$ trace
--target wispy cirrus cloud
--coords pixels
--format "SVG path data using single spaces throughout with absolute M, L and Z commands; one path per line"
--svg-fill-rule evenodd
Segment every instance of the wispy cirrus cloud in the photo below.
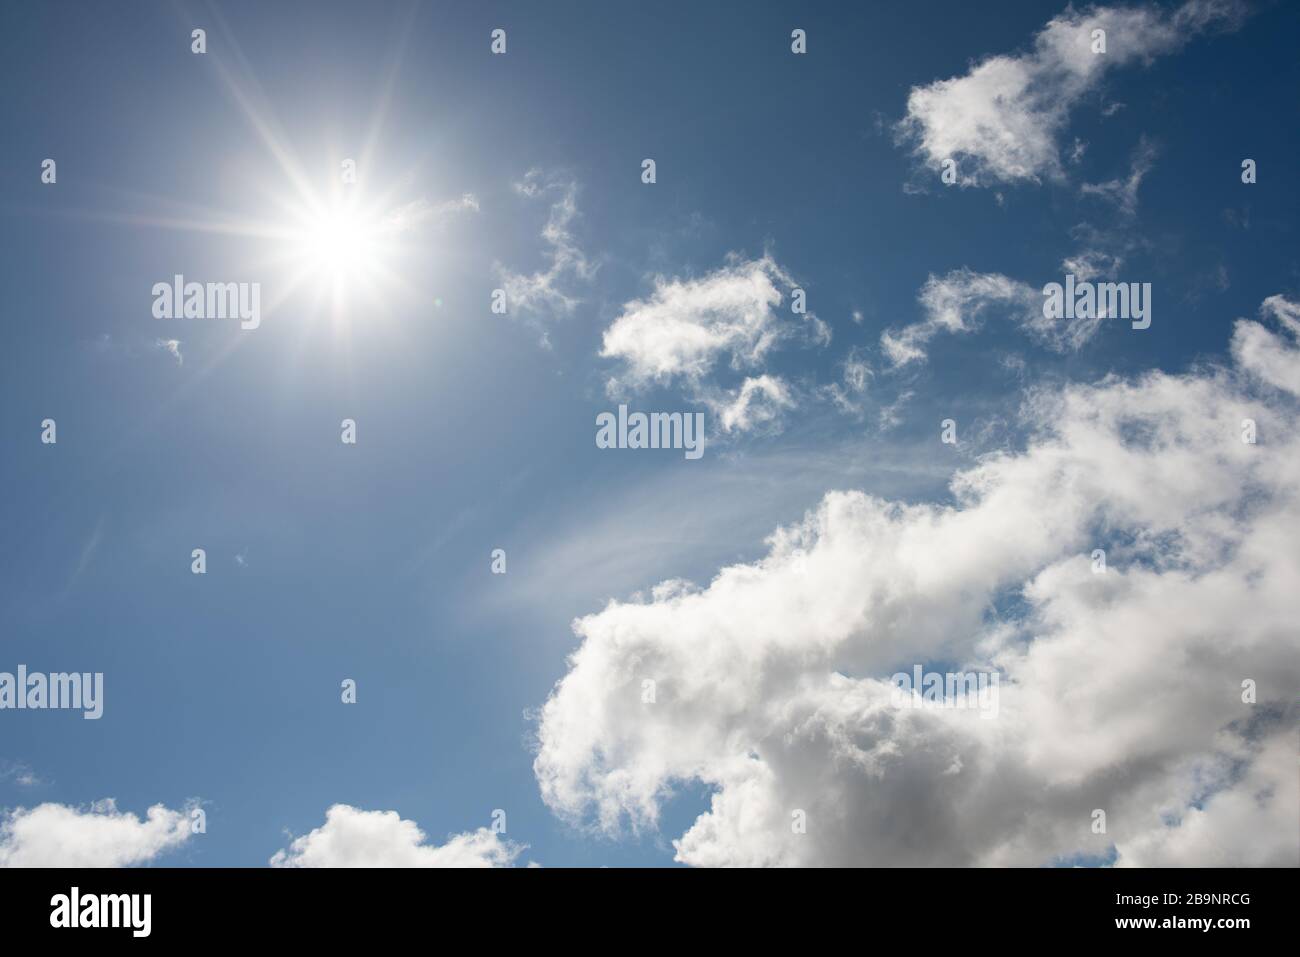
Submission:
M 860 418 L 865 412 L 864 399 L 874 375 L 874 371 L 864 356 L 860 348 L 854 346 L 840 364 L 841 372 L 841 379 L 822 386 L 820 390 L 821 394 L 830 399 L 834 406 L 845 414 Z
M 573 234 L 573 225 L 579 214 L 577 204 L 578 185 L 575 180 L 555 175 L 548 175 L 534 168 L 512 187 L 515 192 L 526 199 L 551 198 L 550 212 L 541 233 L 547 262 L 543 268 L 530 273 L 518 272 L 496 263 L 494 269 L 505 293 L 510 314 L 521 315 L 536 324 L 547 319 L 571 314 L 582 300 L 577 287 L 593 278 L 599 266 L 589 261 Z M 543 344 L 549 343 L 543 333 Z
M 937 335 L 967 333 L 977 328 L 982 314 L 992 308 L 1001 307 L 1026 322 L 1036 309 L 1041 313 L 1041 298 L 1032 287 L 997 273 L 977 273 L 963 267 L 940 277 L 931 274 L 917 296 L 925 317 L 921 321 L 882 333 L 880 343 L 883 354 L 894 368 L 926 359 L 928 343 Z
M 476 196 L 471 193 L 466 193 L 458 198 L 436 202 L 423 198 L 414 200 L 389 211 L 383 218 L 381 226 L 387 231 L 402 233 L 426 224 L 443 222 L 458 214 L 479 212 L 480 206 Z
M 925 361 L 929 342 L 940 334 L 966 334 L 980 329 L 985 314 L 1002 314 L 1015 323 L 1034 340 L 1052 351 L 1064 353 L 1078 349 L 1096 333 L 1104 317 L 1078 317 L 1068 320 L 1046 318 L 1041 290 L 998 273 L 978 273 L 964 267 L 941 276 L 930 275 L 917 296 L 924 316 L 921 321 L 882 332 L 880 343 L 882 352 L 892 368 Z
M 1130 217 L 1136 215 L 1138 202 L 1138 191 L 1142 181 L 1152 168 L 1158 151 L 1154 143 L 1144 136 L 1140 141 L 1133 155 L 1129 174 L 1123 178 L 1118 178 L 1095 184 L 1081 184 L 1080 189 L 1084 195 L 1100 198 L 1111 203 L 1123 214 Z
M 783 412 L 797 406 L 797 400 L 793 389 L 783 378 L 766 374 L 746 378 L 735 390 L 702 390 L 698 396 L 715 414 L 720 430 L 725 433 L 751 431 L 778 423 Z
M 30 766 L 21 762 L 0 761 L 0 782 L 11 782 L 21 787 L 37 787 L 46 783 Z

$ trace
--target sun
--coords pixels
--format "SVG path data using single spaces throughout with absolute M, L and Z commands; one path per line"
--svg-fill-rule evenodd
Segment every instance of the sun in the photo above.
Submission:
M 161 211 L 108 216 L 135 225 L 223 236 L 244 241 L 237 268 L 268 291 L 262 300 L 263 311 L 297 317 L 303 332 L 318 333 L 321 318 L 331 323 L 337 338 L 348 343 L 356 326 L 372 331 L 382 320 L 408 314 L 410 308 L 430 299 L 424 287 L 432 254 L 430 229 L 450 213 L 479 207 L 471 194 L 438 203 L 408 192 L 416 171 L 381 167 L 374 159 L 387 153 L 380 145 L 390 97 L 383 93 L 372 112 L 368 130 L 343 145 L 331 145 L 305 158 L 299 155 L 246 64 L 217 60 L 216 74 L 265 148 L 236 203 L 224 208 L 160 201 Z M 389 92 L 402 63 L 400 49 L 388 66 L 385 88 Z
M 409 301 L 414 291 L 411 281 L 412 263 L 424 247 L 417 228 L 423 207 L 420 202 L 396 203 L 390 195 L 369 196 L 361 185 L 338 185 L 327 191 L 303 188 L 294 203 L 281 203 L 281 218 L 265 232 L 262 263 L 280 276 L 276 284 L 285 299 L 294 298 L 307 307 L 302 314 L 309 319 L 328 318 L 339 333 L 346 333 L 355 323 L 371 324 Z
M 375 282 L 392 263 L 394 253 L 391 230 L 382 214 L 364 209 L 358 201 L 348 196 L 336 196 L 297 216 L 289 238 L 289 255 L 301 269 L 311 274 L 311 278 L 338 286 Z
M 372 265 L 376 253 L 373 226 L 346 208 L 329 210 L 311 224 L 304 239 L 304 255 L 319 269 L 331 274 L 340 273 L 364 272 Z

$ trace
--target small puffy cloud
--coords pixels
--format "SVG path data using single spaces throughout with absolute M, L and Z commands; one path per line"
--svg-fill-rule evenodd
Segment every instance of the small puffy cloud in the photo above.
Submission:
M 169 339 L 157 338 L 154 342 L 155 348 L 159 349 L 166 352 L 173 358 L 177 365 L 183 365 L 183 356 L 181 350 L 181 342 L 177 339 Z
M 414 821 L 403 819 L 394 811 L 365 811 L 341 803 L 327 809 L 325 824 L 305 835 L 294 839 L 288 848 L 277 851 L 269 861 L 272 867 L 427 867 L 450 868 L 479 867 L 509 867 L 526 847 L 501 838 L 499 834 L 486 828 L 450 836 L 443 845 L 427 844 L 426 836 Z
M 784 343 L 798 338 L 818 346 L 830 341 L 830 328 L 813 313 L 797 314 L 786 303 L 797 283 L 769 254 L 755 260 L 732 255 L 725 266 L 696 279 L 656 277 L 650 296 L 627 302 L 603 334 L 601 357 L 617 361 L 620 370 L 606 382 L 611 397 L 656 385 L 683 384 L 690 400 L 707 405 L 718 418 L 721 432 L 741 432 L 778 422 L 782 411 L 796 407 L 799 401 L 792 387 L 781 377 L 761 372 L 770 354 Z M 746 376 L 736 388 L 722 388 L 711 379 L 722 366 Z
M 169 809 L 160 804 L 149 807 L 143 820 L 130 812 L 118 811 L 114 799 L 105 799 L 84 809 L 53 803 L 44 803 L 30 809 L 20 808 L 0 813 L 0 867 L 120 867 L 148 863 L 164 853 L 183 845 L 191 836 L 189 811 Z
M 676 580 L 632 601 L 615 601 L 573 623 L 580 644 L 540 714 L 535 772 L 543 799 L 560 817 L 614 835 L 661 827 L 661 812 L 682 789 L 706 788 L 707 804 L 673 842 L 677 860 L 691 865 L 1041 865 L 1088 856 L 1135 864 L 1294 865 L 1297 853 L 1293 701 L 1300 674 L 1295 622 L 1300 619 L 1300 442 L 1294 427 L 1300 390 L 1300 306 L 1273 298 L 1265 308 L 1278 332 L 1244 319 L 1237 325 L 1231 366 L 1032 390 L 1022 415 L 1029 434 L 1022 450 L 989 455 L 954 476 L 950 502 L 905 504 L 854 491 L 829 491 L 801 522 L 774 531 L 762 559 L 723 568 L 703 587 Z M 934 670 L 993 671 L 1001 676 L 998 710 L 991 719 L 973 710 L 900 708 L 892 698 L 891 674 L 938 663 Z M 1259 421 L 1260 444 L 1243 443 L 1239 426 L 1246 416 Z M 1092 811 L 1106 810 L 1107 834 L 1092 833 Z M 1107 569 L 1098 574 L 1089 555 L 1106 548 Z M 1242 681 L 1257 682 L 1257 701 L 1242 700 Z M 656 681 L 655 701 L 641 700 L 644 679 Z
M 797 335 L 803 318 L 782 307 L 787 292 L 796 285 L 788 274 L 770 255 L 752 261 L 733 256 L 727 265 L 698 279 L 656 277 L 652 294 L 645 299 L 629 301 L 603 335 L 601 356 L 621 361 L 624 371 L 619 384 L 638 388 L 652 383 L 668 384 L 678 379 L 699 383 L 722 359 L 738 370 L 759 368 L 776 345 Z M 823 326 L 812 326 L 814 340 L 824 338 Z
M 906 115 L 896 128 L 901 140 L 909 143 L 926 166 L 938 169 L 948 159 L 958 160 L 962 185 L 985 186 L 995 183 L 1037 182 L 1064 177 L 1058 141 L 1072 109 L 1111 69 L 1176 51 L 1197 34 L 1214 26 L 1233 27 L 1243 14 L 1244 5 L 1236 0 L 1190 0 L 1172 11 L 1157 7 L 1092 7 L 1080 10 L 1069 7 L 1046 24 L 1027 53 L 991 56 L 961 75 L 910 90 Z M 1094 30 L 1105 30 L 1106 53 L 1093 53 Z
M 495 270 L 506 294 L 510 313 L 534 317 L 571 314 L 580 301 L 573 285 L 589 280 L 597 270 L 577 244 L 571 227 L 578 215 L 577 202 L 578 185 L 574 180 L 545 175 L 537 169 L 529 171 L 523 180 L 514 184 L 515 193 L 529 199 L 554 196 L 548 218 L 541 235 L 546 247 L 547 265 L 534 273 L 518 273 L 496 263 Z
M 702 393 L 700 397 L 713 411 L 723 432 L 743 432 L 778 423 L 783 411 L 794 408 L 797 404 L 791 387 L 780 377 L 765 374 L 755 377 L 747 377 L 738 389 L 729 391 L 712 391 Z

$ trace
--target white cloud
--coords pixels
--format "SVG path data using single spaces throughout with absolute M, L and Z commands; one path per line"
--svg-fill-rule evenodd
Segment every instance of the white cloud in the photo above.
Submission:
M 1274 333 L 1259 323 L 1241 319 L 1235 323 L 1232 341 L 1232 353 L 1238 363 L 1250 369 L 1254 375 L 1271 386 L 1292 393 L 1300 393 L 1300 353 L 1288 347 L 1285 338 Z M 1300 304 L 1291 302 L 1280 296 L 1272 296 L 1265 300 L 1260 313 L 1274 318 L 1294 337 L 1300 336 Z
M 1234 334 L 1234 367 L 1038 390 L 1024 411 L 1031 434 L 1023 452 L 991 455 L 953 478 L 954 505 L 899 504 L 856 492 L 829 492 L 803 522 L 775 531 L 763 560 L 723 568 L 705 588 L 668 582 L 644 601 L 616 602 L 573 623 L 581 644 L 541 713 L 535 771 L 544 800 L 559 814 L 611 833 L 658 826 L 660 810 L 679 785 L 698 782 L 713 792 L 708 807 L 674 843 L 677 860 L 696 865 L 1035 864 L 1116 853 L 1119 863 L 1294 864 L 1298 850 L 1293 813 L 1299 799 L 1289 709 L 1300 677 L 1296 621 L 1300 619 L 1300 442 L 1293 427 L 1300 395 L 1300 349 L 1245 319 Z M 887 676 L 932 661 L 1002 672 L 999 712 L 991 721 L 972 711 L 897 709 Z M 1268 308 L 1294 340 L 1300 329 L 1300 306 L 1274 299 Z M 1239 423 L 1247 416 L 1260 422 L 1260 444 L 1242 443 Z M 1094 574 L 1088 554 L 1106 547 L 1109 570 Z M 1244 678 L 1258 681 L 1258 704 L 1240 700 Z M 1108 833 L 1092 834 L 1092 810 L 1107 812 Z M 641 703 L 641 681 L 656 680 L 656 703 Z M 792 833 L 794 810 L 807 813 L 807 833 Z M 1266 344 L 1286 361 L 1276 364 L 1258 347 Z M 1256 377 L 1287 391 L 1259 390 Z
M 926 345 L 936 335 L 942 332 L 954 334 L 972 331 L 976 328 L 979 316 L 991 305 L 1004 305 L 1013 313 L 1027 315 L 1036 309 L 1041 313 L 1041 298 L 1032 287 L 996 273 L 976 273 L 964 268 L 949 273 L 942 277 L 930 276 L 917 296 L 925 314 L 924 320 L 896 330 L 886 330 L 881 337 L 881 347 L 888 360 L 895 367 L 927 358 Z
M 908 390 L 899 394 L 893 402 L 881 408 L 878 417 L 878 425 L 880 432 L 888 431 L 898 426 L 902 421 L 902 411 L 914 396 L 914 391 Z
M 716 416 L 722 432 L 749 431 L 761 426 L 778 423 L 783 411 L 794 408 L 797 404 L 791 387 L 780 377 L 764 374 L 759 376 L 746 378 L 738 389 L 727 391 L 705 391 L 700 397 Z
M 21 762 L 0 761 L 0 782 L 11 781 L 22 787 L 37 787 L 46 783 L 27 765 Z
M 119 867 L 147 863 L 165 852 L 181 846 L 191 835 L 189 812 L 169 809 L 160 804 L 149 807 L 143 820 L 132 813 L 118 811 L 114 799 L 104 799 L 85 810 L 54 803 L 44 803 L 30 809 L 20 808 L 0 813 L 0 867 Z
M 469 212 L 478 213 L 480 208 L 477 198 L 472 193 L 465 193 L 461 197 L 436 203 L 423 198 L 412 201 L 397 208 L 384 217 L 383 228 L 396 233 L 404 232 L 429 222 L 441 222 L 453 215 Z
M 590 280 L 597 268 L 590 263 L 576 241 L 571 228 L 578 215 L 576 200 L 578 187 L 575 181 L 545 176 L 540 170 L 530 170 L 522 181 L 514 184 L 515 192 L 529 199 L 550 195 L 556 196 L 541 235 L 547 247 L 547 266 L 530 274 L 514 272 L 497 263 L 495 269 L 506 295 L 509 313 L 536 316 L 571 314 L 581 300 L 573 289 L 575 282 Z
M 288 848 L 277 851 L 269 861 L 272 867 L 427 867 L 450 868 L 477 867 L 509 867 L 526 847 L 501 838 L 499 834 L 486 828 L 450 836 L 443 845 L 426 844 L 426 836 L 414 821 L 403 819 L 394 811 L 368 811 L 337 803 L 327 810 L 325 824 L 292 841 Z
M 678 378 L 698 383 L 725 357 L 734 369 L 758 369 L 769 354 L 781 341 L 792 337 L 799 328 L 794 313 L 780 309 L 785 298 L 782 291 L 792 289 L 796 283 L 769 255 L 755 261 L 732 256 L 729 264 L 699 279 L 655 278 L 653 292 L 647 299 L 629 301 L 604 334 L 601 356 L 622 361 L 625 371 L 622 384 L 640 388 L 651 383 L 667 384 Z
M 1157 7 L 1095 7 L 1077 11 L 1070 7 L 1055 17 L 1036 36 L 1030 53 L 991 56 L 965 74 L 910 90 L 907 113 L 897 130 L 927 166 L 938 169 L 946 159 L 958 159 L 962 185 L 1033 182 L 1064 177 L 1058 140 L 1074 105 L 1096 87 L 1109 69 L 1179 50 L 1195 34 L 1216 25 L 1233 26 L 1245 10 L 1238 0 L 1191 0 L 1169 13 Z M 1092 53 L 1092 32 L 1098 28 L 1106 31 L 1106 53 Z
M 177 365 L 183 365 L 183 356 L 181 350 L 181 342 L 176 339 L 168 339 L 156 338 L 154 344 L 156 348 L 165 351 L 174 359 Z
M 1123 263 L 1123 258 L 1119 254 L 1103 250 L 1090 248 L 1081 250 L 1075 254 L 1063 260 L 1061 265 L 1063 273 L 1072 274 L 1080 281 L 1091 281 L 1098 278 L 1107 279 L 1116 276 Z
M 1049 319 L 1044 315 L 1042 291 L 997 273 L 976 273 L 963 267 L 940 277 L 930 276 L 917 296 L 924 313 L 924 320 L 901 328 L 886 330 L 881 337 L 881 349 L 893 368 L 927 359 L 927 344 L 939 333 L 958 334 L 971 332 L 979 328 L 982 315 L 991 308 L 1004 312 L 1045 347 L 1061 352 L 1078 349 L 1097 331 L 1102 320 L 1077 318 L 1070 320 Z
M 797 283 L 769 254 L 753 261 L 732 254 L 726 265 L 698 279 L 655 277 L 653 291 L 648 298 L 627 302 L 603 335 L 601 357 L 618 361 L 621 370 L 607 381 L 606 388 L 611 397 L 657 385 L 684 384 L 688 398 L 708 406 L 719 416 L 722 432 L 743 431 L 779 421 L 780 412 L 799 404 L 793 389 L 780 377 L 768 374 L 748 375 L 735 389 L 722 389 L 708 379 L 724 363 L 735 372 L 761 371 L 769 355 L 783 343 L 801 337 L 814 345 L 825 345 L 831 338 L 829 327 L 812 312 L 800 315 L 783 305 Z
M 1114 179 L 1098 184 L 1082 184 L 1080 188 L 1083 194 L 1095 196 L 1110 202 L 1125 215 L 1132 216 L 1136 214 L 1139 188 L 1143 179 L 1153 166 L 1158 150 L 1147 138 L 1143 137 L 1133 155 L 1129 176 L 1123 179 Z
M 847 414 L 860 417 L 864 411 L 862 400 L 874 375 L 869 363 L 863 358 L 859 349 L 855 346 L 846 357 L 842 364 L 842 382 L 833 382 L 822 388 L 822 393 L 829 397 L 838 409 Z
M 1260 312 L 1264 315 L 1270 315 L 1285 327 L 1292 335 L 1300 337 L 1300 304 L 1289 301 L 1280 295 L 1274 295 L 1265 299 L 1261 306 Z

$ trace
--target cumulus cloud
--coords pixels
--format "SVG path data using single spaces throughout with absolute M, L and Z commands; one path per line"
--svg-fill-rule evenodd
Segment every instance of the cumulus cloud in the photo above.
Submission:
M 53 803 L 44 803 L 30 809 L 20 808 L 0 813 L 0 867 L 118 867 L 148 863 L 165 852 L 183 845 L 191 836 L 189 811 L 171 810 L 160 804 L 149 807 L 143 820 L 131 812 L 119 811 L 113 799 L 104 799 L 84 809 Z
M 1085 858 L 1131 864 L 1294 865 L 1300 848 L 1294 815 L 1300 797 L 1294 764 L 1295 687 L 1300 686 L 1300 551 L 1300 442 L 1293 424 L 1300 404 L 1300 306 L 1276 297 L 1265 308 L 1273 325 L 1242 319 L 1234 331 L 1231 365 L 1176 375 L 1162 373 L 1033 391 L 1022 413 L 1028 434 L 1023 450 L 990 455 L 952 478 L 953 504 L 903 504 L 852 491 L 830 491 L 802 522 L 773 532 L 762 560 L 723 568 L 706 587 L 667 581 L 646 599 L 615 602 L 573 623 L 580 644 L 540 714 L 535 772 L 544 801 L 564 818 L 612 834 L 658 827 L 665 802 L 684 784 L 708 787 L 709 805 L 674 842 L 677 860 L 695 865 L 1037 865 Z M 992 721 L 971 710 L 898 708 L 889 675 L 934 663 L 1001 674 L 999 709 Z M 1259 422 L 1259 443 L 1241 441 L 1244 418 Z M 1107 812 L 1107 833 L 1091 831 L 1096 809 Z M 1107 570 L 1094 572 L 1094 548 L 1107 550 Z M 645 679 L 657 682 L 654 703 L 642 702 Z M 1257 702 L 1243 700 L 1244 680 L 1257 683 Z M 791 827 L 797 811 L 806 814 L 806 834 Z
M 327 810 L 325 824 L 292 841 L 288 848 L 277 851 L 269 861 L 272 867 L 428 867 L 432 868 L 509 867 L 526 847 L 501 838 L 499 834 L 486 828 L 450 836 L 443 845 L 427 844 L 426 836 L 414 821 L 403 819 L 394 811 L 368 811 L 337 803 Z
M 1176 51 L 1195 35 L 1210 28 L 1234 26 L 1243 15 L 1244 5 L 1236 0 L 1190 0 L 1171 12 L 1159 7 L 1091 7 L 1080 11 L 1068 6 L 1038 33 L 1029 52 L 989 57 L 962 75 L 910 90 L 906 115 L 896 130 L 927 166 L 939 169 L 947 158 L 958 160 L 962 185 L 985 186 L 995 183 L 1037 182 L 1064 177 L 1058 141 L 1071 111 L 1084 95 L 1096 88 L 1108 70 Z M 1106 53 L 1093 53 L 1093 30 L 1105 30 Z
M 778 421 L 782 410 L 797 406 L 794 390 L 781 377 L 769 374 L 748 375 L 736 389 L 725 389 L 711 382 L 711 375 L 723 364 L 735 372 L 761 372 L 769 355 L 783 343 L 800 338 L 819 346 L 830 342 L 830 328 L 812 312 L 798 314 L 782 305 L 797 283 L 769 254 L 754 260 L 732 254 L 724 266 L 697 279 L 656 277 L 650 297 L 627 302 L 603 335 L 601 357 L 618 361 L 620 370 L 606 382 L 607 393 L 615 397 L 654 385 L 684 384 L 689 398 L 710 407 L 719 417 L 722 432 L 743 431 Z
M 1044 314 L 1042 292 L 1027 284 L 996 273 L 977 273 L 963 267 L 940 277 L 931 275 L 917 296 L 925 317 L 921 321 L 901 328 L 885 330 L 881 337 L 882 352 L 892 367 L 896 368 L 927 359 L 927 345 L 936 335 L 968 333 L 978 329 L 985 312 L 998 311 L 1007 315 L 1044 346 L 1059 352 L 1078 349 L 1095 333 L 1102 320 L 1097 318 L 1049 319 Z
M 514 272 L 497 263 L 495 270 L 506 294 L 508 306 L 512 314 L 557 316 L 571 314 L 581 301 L 574 288 L 576 283 L 589 280 L 596 270 L 577 243 L 571 227 L 578 214 L 576 199 L 578 188 L 576 181 L 545 175 L 540 170 L 530 170 L 522 181 L 513 185 L 516 193 L 526 198 L 554 197 L 548 218 L 541 235 L 547 249 L 545 267 L 532 273 Z
M 753 261 L 733 256 L 725 266 L 698 279 L 655 277 L 653 293 L 646 299 L 629 301 L 603 335 L 601 356 L 621 361 L 624 371 L 617 386 L 642 387 L 652 383 L 667 384 L 679 379 L 698 384 L 722 359 L 738 370 L 759 368 L 776 345 L 796 335 L 801 325 L 793 312 L 781 309 L 787 291 L 795 287 L 794 279 L 769 255 Z M 814 338 L 824 339 L 823 326 L 815 327 Z

